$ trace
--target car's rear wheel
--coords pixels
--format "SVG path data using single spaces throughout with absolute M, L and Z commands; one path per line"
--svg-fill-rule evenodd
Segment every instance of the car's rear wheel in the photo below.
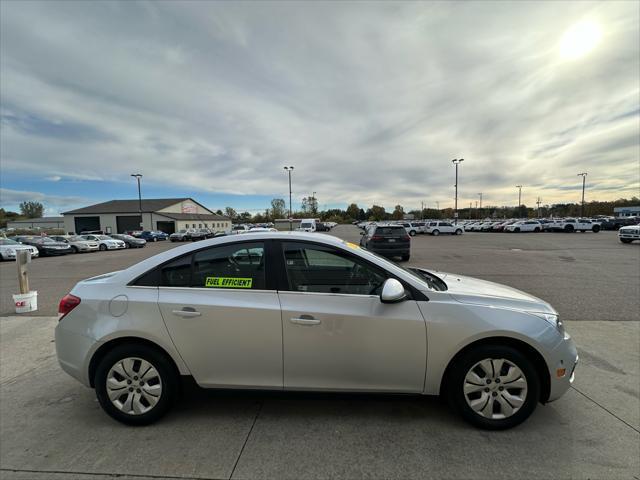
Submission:
M 484 345 L 471 350 L 455 361 L 447 380 L 448 392 L 451 403 L 460 413 L 466 421 L 480 428 L 496 430 L 514 427 L 528 418 L 536 408 L 540 393 L 540 380 L 532 362 L 519 351 L 511 347 L 496 345 Z
M 592 232 L 597 233 L 599 232 L 601 228 L 599 224 L 598 226 L 597 224 L 592 226 Z
M 406 255 L 402 255 L 401 257 L 403 261 L 408 261 L 410 258 L 410 254 L 404 254 Z
M 129 425 L 147 425 L 160 419 L 170 408 L 178 390 L 179 377 L 170 360 L 157 350 L 148 346 L 130 344 L 116 347 L 105 355 L 97 366 L 94 382 L 97 397 L 101 406 L 112 418 Z
M 153 242 L 155 242 L 157 241 L 157 237 L 153 237 L 152 241 L 153 239 Z
M 433 230 L 432 233 L 433 236 L 438 236 L 440 234 L 439 230 Z
M 455 235 L 460 235 L 462 234 L 462 230 L 461 229 L 457 229 L 455 232 Z
M 567 232 L 574 232 L 574 228 L 573 225 L 567 225 L 564 227 L 564 231 Z
M 100 244 L 99 249 L 100 251 L 104 251 L 108 249 L 107 248 L 106 245 L 102 244 Z
M 72 245 L 71 247 L 72 253 L 79 253 L 79 251 L 77 247 Z
M 414 236 L 416 235 L 416 231 L 415 230 L 411 230 L 409 233 L 410 236 Z
M 534 232 L 538 233 L 542 230 L 538 227 L 535 227 L 534 230 Z
M 520 228 L 519 227 L 515 227 L 517 228 L 514 228 L 514 232 L 520 232 Z

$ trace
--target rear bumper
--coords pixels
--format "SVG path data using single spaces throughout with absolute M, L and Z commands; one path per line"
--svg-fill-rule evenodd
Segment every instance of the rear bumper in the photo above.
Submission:
M 396 255 L 406 255 L 410 253 L 410 247 L 403 247 L 391 248 L 383 247 L 381 248 L 370 245 L 367 249 L 381 255 L 395 256 Z

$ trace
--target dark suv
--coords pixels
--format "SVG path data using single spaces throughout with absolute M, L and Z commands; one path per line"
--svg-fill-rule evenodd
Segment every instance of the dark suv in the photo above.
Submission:
M 361 233 L 362 237 L 360 241 L 360 245 L 368 250 L 389 257 L 400 256 L 404 262 L 410 259 L 410 244 L 411 240 L 405 229 L 402 225 L 375 225 L 370 227 L 364 232 Z

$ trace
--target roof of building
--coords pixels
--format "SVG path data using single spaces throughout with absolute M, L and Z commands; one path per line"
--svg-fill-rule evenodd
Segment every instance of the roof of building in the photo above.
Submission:
M 618 207 L 614 207 L 614 212 L 625 211 L 639 211 L 640 209 L 640 205 L 636 206 Z
M 62 223 L 65 219 L 61 216 L 59 217 L 44 217 L 24 219 L 8 220 L 8 223 L 49 223 L 47 222 L 54 223 Z
M 215 214 L 202 214 L 180 213 L 170 213 L 162 212 L 158 214 L 176 220 L 225 220 L 229 221 L 229 218 L 221 215 Z
M 139 199 L 131 200 L 113 200 L 89 206 L 74 210 L 63 212 L 63 215 L 74 214 L 92 214 L 115 213 L 135 213 L 139 212 Z M 196 203 L 196 201 L 188 197 L 182 198 L 148 199 L 142 199 L 142 212 L 154 212 L 187 200 Z

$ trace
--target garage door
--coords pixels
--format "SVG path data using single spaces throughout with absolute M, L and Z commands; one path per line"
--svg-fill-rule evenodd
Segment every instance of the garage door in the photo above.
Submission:
M 95 231 L 100 230 L 100 219 L 99 215 L 94 217 L 74 217 L 75 228 L 75 232 L 79 234 L 85 231 Z
M 141 216 L 136 215 L 134 216 L 116 216 L 117 233 L 123 233 L 129 231 L 140 230 Z
M 175 222 L 171 221 L 157 221 L 157 229 L 168 234 L 171 234 L 175 232 Z

